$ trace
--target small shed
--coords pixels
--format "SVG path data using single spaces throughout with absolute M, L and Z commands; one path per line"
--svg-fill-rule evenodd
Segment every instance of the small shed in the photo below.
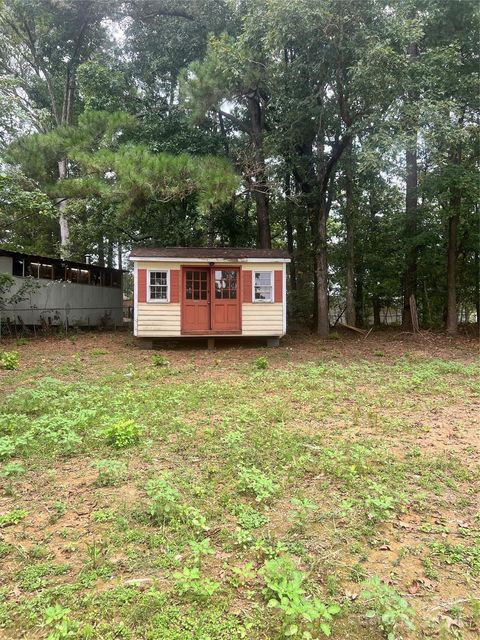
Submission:
M 129 256 L 134 265 L 134 335 L 140 338 L 170 338 L 199 336 L 210 338 L 230 336 L 253 336 L 269 338 L 272 345 L 286 333 L 286 265 L 290 261 L 286 251 L 245 248 L 200 248 L 171 247 L 167 248 L 135 248 Z
M 85 326 L 119 326 L 123 324 L 122 270 L 78 262 L 12 251 L 0 248 L 0 274 L 6 274 L 10 281 L 0 320 L 8 326 L 20 324 L 30 326 L 42 325 Z

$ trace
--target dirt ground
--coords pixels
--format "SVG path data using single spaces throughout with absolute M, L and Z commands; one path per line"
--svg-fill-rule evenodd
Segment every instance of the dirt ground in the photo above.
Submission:
M 408 392 L 400 405 L 394 403 L 371 410 L 345 396 L 329 418 L 331 437 L 341 437 L 341 442 L 382 438 L 397 465 L 410 460 L 433 460 L 428 478 L 442 482 L 448 474 L 441 460 L 454 459 L 459 466 L 442 488 L 441 497 L 418 509 L 414 505 L 380 525 L 366 553 L 369 575 L 376 575 L 400 592 L 414 608 L 417 617 L 426 621 L 419 634 L 399 636 L 417 638 L 460 638 L 470 640 L 480 637 L 480 615 L 470 612 L 462 617 L 463 606 L 480 601 L 479 579 L 466 574 L 462 564 L 448 559 L 429 574 L 422 554 L 432 541 L 451 546 L 480 540 L 480 498 L 470 481 L 480 473 L 480 398 L 471 392 L 443 399 L 440 391 L 426 400 Z M 465 335 L 453 338 L 425 331 L 416 336 L 397 330 L 372 332 L 368 337 L 341 331 L 326 341 L 309 334 L 296 334 L 282 339 L 280 347 L 267 349 L 261 342 L 217 341 L 216 349 L 208 351 L 203 342 L 158 345 L 153 351 L 144 348 L 128 332 L 80 333 L 63 338 L 38 337 L 23 344 L 3 339 L 0 350 L 18 350 L 21 364 L 15 375 L 0 370 L 0 388 L 4 397 L 21 387 L 28 388 L 47 375 L 66 381 L 108 379 L 109 372 L 149 370 L 154 352 L 164 355 L 180 373 L 181 382 L 236 380 L 242 376 L 261 355 L 267 357 L 269 370 L 287 371 L 307 363 L 361 364 L 374 362 L 392 366 L 403 359 L 418 363 L 435 360 L 468 365 L 478 364 L 479 340 Z M 114 506 L 122 513 L 131 511 L 143 498 L 138 482 L 144 463 L 143 456 L 129 458 L 129 481 L 120 488 L 110 487 L 92 491 L 96 473 L 92 468 L 92 456 L 54 461 L 51 468 L 38 466 L 15 486 L 13 497 L 6 490 L 0 498 L 0 514 L 24 505 L 33 516 L 21 526 L 0 530 L 0 538 L 5 545 L 20 546 L 25 557 L 41 544 L 48 547 L 48 560 L 58 564 L 68 563 L 70 572 L 56 577 L 56 585 L 66 584 L 81 573 L 90 544 L 106 535 L 111 525 L 92 521 L 92 513 Z M 342 598 L 354 608 L 360 591 L 358 582 L 350 580 L 346 568 L 355 565 L 355 545 L 348 540 L 347 518 L 334 516 L 339 536 L 332 535 L 332 522 L 325 507 L 325 521 L 318 515 L 308 527 L 304 545 L 313 558 L 320 558 L 318 584 L 329 584 L 323 573 L 329 565 L 339 572 Z M 0 587 L 19 607 L 24 595 L 23 589 L 7 576 L 18 575 L 19 559 L 13 554 L 3 559 Z M 318 407 L 314 407 L 311 422 L 305 418 L 306 403 L 299 390 L 298 417 L 293 415 L 286 428 L 313 438 L 318 428 Z M 290 525 L 284 515 L 292 508 L 287 497 L 269 511 L 268 533 L 280 539 L 288 535 Z M 108 558 L 119 577 L 116 584 L 145 576 L 131 567 L 127 550 L 119 548 Z M 174 470 L 184 462 L 181 453 L 152 448 L 151 453 L 156 470 Z M 360 626 L 339 625 L 335 638 L 381 638 L 381 634 L 362 622 Z M 302 495 L 319 503 L 318 487 L 326 480 L 325 472 L 305 476 L 301 482 Z M 234 553 L 221 549 L 211 567 L 211 575 L 222 579 L 218 567 L 234 560 Z M 229 607 L 235 617 L 252 610 L 250 599 L 235 598 Z M 374 394 L 376 385 L 356 379 L 355 393 Z M 34 625 L 18 637 L 46 637 Z M 97 594 L 112 587 L 108 580 L 100 578 L 95 587 Z M 59 515 L 53 503 L 69 505 L 66 513 Z M 359 412 L 360 423 L 344 416 L 351 413 Z M 14 635 L 8 628 L 1 637 L 12 639 Z M 156 584 L 159 589 L 166 578 L 158 577 Z M 292 395 L 287 402 L 294 407 L 296 400 Z M 409 423 L 397 428 L 398 420 Z M 214 527 L 210 539 L 216 540 Z M 56 524 L 61 516 L 61 530 Z

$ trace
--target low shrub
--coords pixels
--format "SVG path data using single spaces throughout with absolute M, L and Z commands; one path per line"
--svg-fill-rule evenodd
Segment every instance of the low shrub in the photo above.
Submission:
M 134 420 L 130 419 L 131 420 L 122 420 L 109 425 L 104 431 L 108 444 L 118 449 L 126 448 L 139 443 L 142 429 Z
M 18 369 L 19 365 L 19 356 L 18 352 L 14 351 L 8 352 L 2 352 L 0 355 L 0 368 L 7 370 L 14 370 Z

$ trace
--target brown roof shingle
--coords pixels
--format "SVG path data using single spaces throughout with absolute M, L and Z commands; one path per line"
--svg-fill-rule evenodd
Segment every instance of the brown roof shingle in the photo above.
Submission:
M 194 258 L 203 259 L 207 258 L 218 259 L 224 259 L 267 258 L 289 260 L 288 252 L 283 250 L 275 249 L 237 248 L 219 247 L 221 248 L 210 247 L 206 248 L 190 247 L 175 247 L 157 248 L 135 247 L 130 254 L 130 259 L 135 258 L 153 257 L 166 258 Z

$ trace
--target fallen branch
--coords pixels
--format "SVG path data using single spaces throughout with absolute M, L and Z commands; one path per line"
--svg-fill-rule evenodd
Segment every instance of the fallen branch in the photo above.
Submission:
M 363 335 L 368 332 L 365 331 L 365 330 L 343 323 L 339 323 L 337 326 L 346 328 L 361 334 Z

